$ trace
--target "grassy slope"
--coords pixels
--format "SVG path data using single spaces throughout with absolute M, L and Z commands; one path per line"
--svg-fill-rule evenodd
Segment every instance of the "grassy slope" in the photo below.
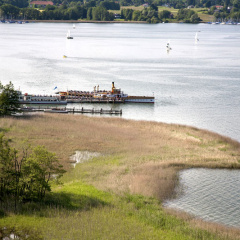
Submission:
M 54 194 L 61 194 L 56 197 L 62 200 L 57 203 L 63 207 L 53 208 L 55 207 L 43 208 L 37 207 L 40 211 L 34 210 L 28 206 L 23 213 L 17 216 L 12 215 L 1 219 L 0 222 L 1 227 L 6 226 L 15 226 L 16 230 L 23 229 L 32 229 L 29 233 L 30 237 L 34 235 L 39 239 L 70 239 L 163 239 L 218 239 L 214 235 L 207 232 L 192 228 L 186 223 L 174 217 L 165 214 L 158 201 L 156 200 L 136 195 L 127 195 L 124 197 L 119 197 L 109 193 L 99 191 L 92 187 L 78 182 L 65 184 L 65 186 L 57 190 L 55 188 Z
M 9 212 L 8 216 L 0 219 L 0 226 L 15 227 L 17 232 L 21 229 L 31 232 L 38 232 L 34 235 L 40 239 L 38 233 L 43 235 L 44 239 L 221 239 L 203 230 L 199 230 L 192 227 L 197 223 L 190 220 L 184 222 L 165 213 L 160 204 L 159 200 L 166 198 L 171 194 L 177 179 L 176 172 L 179 168 L 183 168 L 195 166 L 239 168 L 240 152 L 238 143 L 231 140 L 209 132 L 187 127 L 150 122 L 137 122 L 119 119 L 105 118 L 90 118 L 78 115 L 45 115 L 22 119 L 0 119 L 0 129 L 8 129 L 6 135 L 13 138 L 16 146 L 20 148 L 20 142 L 26 138 L 33 145 L 45 145 L 51 151 L 56 152 L 68 172 L 63 178 L 64 186 L 53 186 L 53 193 L 48 200 L 50 207 L 41 207 L 37 205 L 25 205 L 23 210 L 17 216 Z M 102 156 L 85 163 L 77 165 L 76 169 L 70 169 L 69 158 L 77 150 L 84 151 L 101 152 Z M 145 197 L 136 194 L 146 195 Z
M 213 20 L 213 15 L 209 15 L 203 12 L 202 11 L 202 10 L 206 10 L 206 8 L 195 8 L 191 9 L 198 13 L 198 15 L 203 22 L 212 22 Z M 171 12 L 174 16 L 175 18 L 177 15 L 178 9 L 170 8 L 161 6 L 159 7 L 158 8 L 158 12 L 165 10 L 167 10 Z M 139 7 L 131 6 L 122 6 L 121 9 L 130 9 L 142 11 L 145 8 L 142 6 L 137 6 Z M 121 10 L 109 10 L 110 12 L 117 13 L 121 14 Z M 169 19 L 170 22 L 177 22 L 176 19 Z

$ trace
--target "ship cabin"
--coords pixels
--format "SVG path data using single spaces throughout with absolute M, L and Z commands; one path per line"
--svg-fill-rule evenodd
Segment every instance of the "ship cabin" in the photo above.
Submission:
M 85 91 L 81 91 L 72 90 L 64 92 L 59 92 L 59 93 L 61 97 L 61 99 L 65 99 L 66 98 L 71 99 L 86 98 L 93 97 L 93 92 Z
M 48 95 L 30 95 L 27 93 L 23 94 L 19 91 L 18 90 L 19 100 L 21 102 L 38 102 L 47 101 L 52 102 L 59 101 L 59 97 L 58 96 Z

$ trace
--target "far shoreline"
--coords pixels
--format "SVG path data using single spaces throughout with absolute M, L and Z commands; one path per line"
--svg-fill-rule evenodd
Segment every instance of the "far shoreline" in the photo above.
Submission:
M 103 21 L 85 20 L 21 20 L 27 22 L 28 21 L 30 23 L 115 23 L 119 24 L 117 23 L 138 24 L 153 24 L 153 23 L 149 23 L 145 21 Z M 204 22 L 202 21 L 198 23 L 189 23 L 192 24 L 197 24 L 202 23 L 206 24 L 208 22 Z M 181 24 L 184 22 L 167 22 L 170 23 L 174 23 Z M 155 24 L 159 24 L 160 22 L 158 23 L 154 23 Z M 162 23 L 160 24 L 166 24 L 164 23 L 166 22 Z
M 147 24 L 147 22 L 145 21 L 101 21 L 85 20 L 24 20 L 27 21 L 30 23 L 40 23 L 38 22 L 45 23 L 128 23 Z

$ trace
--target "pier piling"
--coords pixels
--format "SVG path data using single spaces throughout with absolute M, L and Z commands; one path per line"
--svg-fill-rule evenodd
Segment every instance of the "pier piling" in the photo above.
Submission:
M 76 109 L 75 107 L 71 108 L 63 107 L 65 108 L 57 108 L 59 107 L 54 108 L 44 107 L 38 106 L 37 108 L 27 107 L 21 108 L 21 111 L 26 112 L 40 112 L 57 113 L 71 113 L 75 114 L 76 113 L 80 113 L 85 114 L 83 113 L 94 114 L 111 114 L 122 115 L 122 109 L 118 110 L 113 110 L 112 108 L 109 110 L 105 110 L 101 108 L 100 110 L 94 109 L 95 108 L 89 109 L 84 108 Z

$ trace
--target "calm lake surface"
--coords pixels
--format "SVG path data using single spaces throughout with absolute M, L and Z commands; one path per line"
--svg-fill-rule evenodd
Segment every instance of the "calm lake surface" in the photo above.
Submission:
M 178 197 L 165 203 L 165 206 L 181 210 L 207 221 L 216 222 L 233 227 L 240 228 L 240 175 L 239 170 L 225 170 L 203 169 L 190 169 L 188 170 L 184 170 L 180 172 L 180 184 L 178 187 Z
M 0 81 L 5 84 L 12 80 L 16 89 L 20 87 L 23 92 L 41 94 L 52 94 L 55 86 L 60 90 L 93 90 L 94 86 L 99 85 L 101 89 L 111 89 L 111 82 L 130 95 L 155 95 L 157 102 L 153 105 L 118 105 L 113 108 L 123 108 L 123 118 L 160 121 L 190 125 L 210 130 L 230 137 L 240 141 L 240 29 L 240 25 L 176 24 L 98 24 L 82 23 L 76 24 L 76 29 L 72 29 L 72 24 L 62 23 L 31 23 L 27 24 L 0 24 Z M 70 28 L 74 40 L 67 40 L 65 35 Z M 169 39 L 172 49 L 169 54 L 166 50 L 166 44 Z M 199 42 L 195 44 L 195 35 L 198 31 Z M 68 55 L 64 60 L 63 55 Z M 104 108 L 112 108 L 105 105 Z
M 141 120 L 147 120 L 188 125 L 213 131 L 240 141 L 240 25 L 178 24 L 98 24 L 82 23 L 76 24 L 76 29 L 72 29 L 72 24 L 62 23 L 30 23 L 28 24 L 0 24 L 0 80 L 4 85 L 10 81 L 24 93 L 43 94 L 53 94 L 55 86 L 59 90 L 93 90 L 93 87 L 99 85 L 101 89 L 111 89 L 111 84 L 114 80 L 115 85 L 130 95 L 155 95 L 156 103 L 152 105 L 146 104 L 100 105 L 88 105 L 88 108 L 123 109 L 123 118 Z M 222 196 L 227 195 L 229 200 L 236 201 L 225 207 L 231 211 L 240 214 L 235 210 L 240 208 L 239 189 L 236 194 L 226 195 L 227 188 L 221 188 Z M 202 212 L 211 220 L 204 210 L 208 200 L 195 205 L 196 198 L 193 207 L 183 204 L 187 208 L 191 209 L 196 208 L 195 214 Z M 67 41 L 66 36 L 69 29 L 74 39 Z M 219 213 L 214 212 L 214 216 L 223 214 L 230 215 L 221 208 Z M 168 53 L 166 49 L 166 44 L 169 40 L 172 50 Z M 225 223 L 236 225 L 235 221 L 240 219 L 234 215 L 232 223 Z M 239 172 L 234 180 L 239 186 Z M 199 42 L 195 43 L 195 35 L 198 31 Z M 212 176 L 208 171 L 203 177 Z M 212 178 L 205 183 L 213 182 Z M 213 212 L 214 206 L 208 212 Z M 223 197 L 221 201 L 227 201 Z M 64 54 L 68 58 L 63 58 Z

